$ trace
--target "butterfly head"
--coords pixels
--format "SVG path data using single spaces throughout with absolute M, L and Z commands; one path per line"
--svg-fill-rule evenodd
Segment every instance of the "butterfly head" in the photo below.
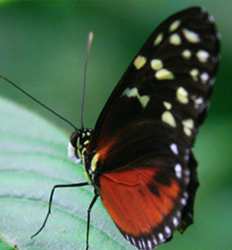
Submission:
M 68 147 L 68 157 L 75 162 L 78 163 L 82 162 L 84 158 L 85 153 L 87 149 L 87 147 L 90 142 L 92 131 L 91 129 L 80 129 L 78 130 L 73 132 L 70 138 L 69 144 Z

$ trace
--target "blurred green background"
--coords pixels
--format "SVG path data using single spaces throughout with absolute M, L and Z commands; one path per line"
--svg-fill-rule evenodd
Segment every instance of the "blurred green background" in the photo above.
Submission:
M 137 0 L 111 1 L 107 0 L 67 1 L 5 1 L 1 0 L 0 5 L 0 73 L 19 83 L 33 95 L 78 125 L 80 113 L 80 94 L 87 33 L 91 31 L 95 31 L 95 38 L 88 70 L 88 81 L 86 98 L 85 119 L 87 127 L 93 127 L 100 111 L 115 85 L 135 54 L 149 35 L 159 23 L 171 14 L 184 8 L 195 5 L 204 6 L 209 12 L 215 16 L 222 38 L 222 58 L 211 107 L 207 121 L 201 130 L 195 148 L 196 156 L 199 162 L 199 176 L 201 185 L 197 196 L 195 214 L 195 224 L 182 236 L 177 237 L 176 241 L 183 241 L 175 247 L 175 242 L 172 249 L 162 245 L 161 249 L 183 250 L 190 246 L 195 250 L 232 250 L 232 175 L 231 160 L 232 98 L 231 69 L 232 49 L 231 20 L 232 2 L 227 0 L 206 0 L 200 1 L 180 0 L 176 1 L 156 0 Z M 68 138 L 72 130 L 61 121 L 32 102 L 4 82 L 0 81 L 1 90 L 0 95 L 23 105 L 34 112 L 38 113 L 64 131 Z

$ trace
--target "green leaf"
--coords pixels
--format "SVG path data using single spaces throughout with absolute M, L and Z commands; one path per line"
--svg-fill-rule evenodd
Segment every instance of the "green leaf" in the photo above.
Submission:
M 8 243 L 6 239 L 2 239 L 4 238 L 0 236 L 0 249 L 3 250 L 16 250 L 18 249 L 16 245 L 13 243 L 9 242 Z
M 0 139 L 0 250 L 13 250 L 16 245 L 18 250 L 48 250 L 52 249 L 77 250 L 85 250 L 86 228 L 86 211 L 93 196 L 92 187 L 57 190 L 55 194 L 52 212 L 45 229 L 32 241 L 30 237 L 40 226 L 47 211 L 49 195 L 53 184 L 74 183 L 85 181 L 84 171 L 81 165 L 77 165 L 68 160 L 66 154 L 66 146 L 68 142 L 69 135 L 65 133 L 40 117 L 5 99 L 0 99 L 0 112 L 1 116 Z M 225 175 L 231 176 L 230 157 L 227 152 L 230 143 L 227 135 L 231 122 L 223 120 L 208 124 L 199 136 L 199 141 L 197 145 L 196 156 L 200 163 L 199 172 L 201 183 L 195 206 L 195 224 L 188 229 L 183 235 L 176 233 L 172 241 L 159 248 L 164 250 L 205 249 L 223 249 L 232 244 L 230 234 L 231 223 L 229 219 L 232 204 L 228 202 L 231 195 L 231 182 L 223 186 L 223 180 Z M 109 217 L 99 200 L 93 208 L 90 232 L 90 249 L 103 250 L 134 249 L 130 244 L 125 241 Z M 212 189 L 217 183 L 218 189 Z M 225 202 L 229 208 L 225 210 Z M 220 226 L 220 230 L 216 229 Z M 225 239 L 220 241 L 217 239 Z
M 93 196 L 93 187 L 62 189 L 56 191 L 51 214 L 46 227 L 35 239 L 31 240 L 30 236 L 38 230 L 46 214 L 48 205 L 48 199 L 52 186 L 56 184 L 75 183 L 85 181 L 84 172 L 82 166 L 73 163 L 67 159 L 66 147 L 68 142 L 69 136 L 46 121 L 42 118 L 5 99 L 0 99 L 0 112 L 1 116 L 0 137 L 0 220 L 0 235 L 17 245 L 19 250 L 40 250 L 59 249 L 72 250 L 85 249 L 86 229 L 86 214 L 88 206 Z M 122 237 L 118 231 L 102 206 L 100 200 L 98 200 L 92 211 L 92 216 L 90 232 L 90 249 L 112 250 L 125 249 L 133 249 L 129 245 Z M 1 247 L 5 243 L 1 242 L 0 248 L 6 250 L 13 249 L 7 246 Z

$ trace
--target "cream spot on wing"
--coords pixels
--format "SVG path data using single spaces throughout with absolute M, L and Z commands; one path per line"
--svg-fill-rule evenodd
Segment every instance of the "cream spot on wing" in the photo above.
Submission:
M 196 43 L 200 42 L 200 38 L 198 34 L 196 32 L 188 30 L 189 29 L 183 29 L 183 33 L 186 39 L 191 43 Z
M 93 157 L 91 161 L 91 168 L 92 172 L 96 172 L 95 171 L 97 167 L 97 163 L 99 159 L 99 155 L 100 157 L 99 153 L 96 153 Z
M 192 132 L 189 128 L 185 127 L 184 128 L 184 132 L 187 136 L 191 136 L 192 134 Z
M 159 80 L 170 80 L 174 79 L 174 76 L 172 72 L 166 69 L 160 69 L 160 70 L 156 72 L 155 77 Z
M 169 31 L 172 32 L 178 29 L 181 23 L 180 20 L 178 20 L 174 21 L 171 25 L 170 24 Z
M 162 69 L 163 68 L 163 64 L 161 60 L 157 59 L 153 59 L 152 61 L 151 59 L 151 68 L 156 71 Z
M 191 51 L 187 49 L 182 52 L 182 57 L 186 59 L 190 59 L 192 55 Z
M 150 100 L 150 98 L 151 97 L 144 95 L 137 98 L 139 99 L 141 104 L 143 108 L 146 108 L 147 105 Z
M 174 117 L 170 111 L 165 111 L 162 115 L 162 121 L 166 123 L 172 127 L 176 127 L 176 122 Z
M 190 74 L 192 77 L 194 81 L 198 81 L 199 70 L 197 69 L 192 69 L 190 72 Z
M 194 126 L 194 121 L 191 119 L 187 119 L 182 121 L 183 125 L 187 127 L 192 129 Z
M 137 69 L 141 69 L 145 64 L 147 60 L 144 56 L 139 55 L 139 56 L 136 57 L 134 61 L 134 65 L 136 68 Z
M 181 87 L 179 87 L 176 92 L 176 95 L 177 99 L 180 103 L 187 104 L 189 102 L 188 93 L 185 88 Z
M 209 53 L 207 51 L 203 50 L 199 50 L 196 55 L 197 55 L 198 60 L 202 63 L 206 63 L 207 62 L 209 57 Z
M 163 103 L 164 107 L 168 110 L 171 110 L 172 106 L 172 104 L 168 102 L 164 101 Z
M 143 108 L 146 108 L 147 105 L 150 100 L 150 97 L 147 95 L 140 95 L 137 88 L 135 87 L 131 89 L 128 88 L 124 91 L 122 95 L 124 95 L 130 98 L 133 97 L 137 98 L 141 104 Z
M 171 35 L 169 40 L 171 44 L 177 46 L 181 44 L 181 37 L 177 34 L 176 33 Z
M 156 45 L 156 46 L 160 44 L 162 42 L 163 38 L 163 34 L 161 32 L 156 38 L 154 41 L 154 45 Z
M 182 123 L 184 128 L 184 132 L 187 136 L 191 136 L 192 134 L 192 130 L 194 127 L 194 121 L 191 119 L 185 119 L 187 120 L 183 120 Z

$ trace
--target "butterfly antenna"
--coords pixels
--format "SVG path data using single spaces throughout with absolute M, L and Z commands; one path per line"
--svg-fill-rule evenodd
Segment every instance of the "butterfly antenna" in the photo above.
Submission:
M 92 46 L 94 35 L 94 33 L 93 32 L 89 32 L 88 37 L 87 44 L 87 48 L 85 61 L 84 66 L 83 83 L 82 88 L 81 105 L 81 118 L 80 116 L 81 123 L 81 127 L 83 130 L 84 126 L 84 111 L 85 101 L 86 89 L 86 85 L 87 71 L 89 58 L 90 52 Z
M 6 77 L 2 75 L 0 75 L 0 79 L 2 79 L 6 82 L 13 86 L 14 87 L 26 96 L 28 97 L 36 103 L 40 105 L 42 107 L 50 112 L 54 115 L 62 120 L 68 124 L 73 128 L 76 130 L 78 130 L 78 129 L 74 124 L 64 117 L 51 108 L 46 105 L 40 101 L 36 98 L 32 96 L 29 92 L 26 91 L 17 84 Z

